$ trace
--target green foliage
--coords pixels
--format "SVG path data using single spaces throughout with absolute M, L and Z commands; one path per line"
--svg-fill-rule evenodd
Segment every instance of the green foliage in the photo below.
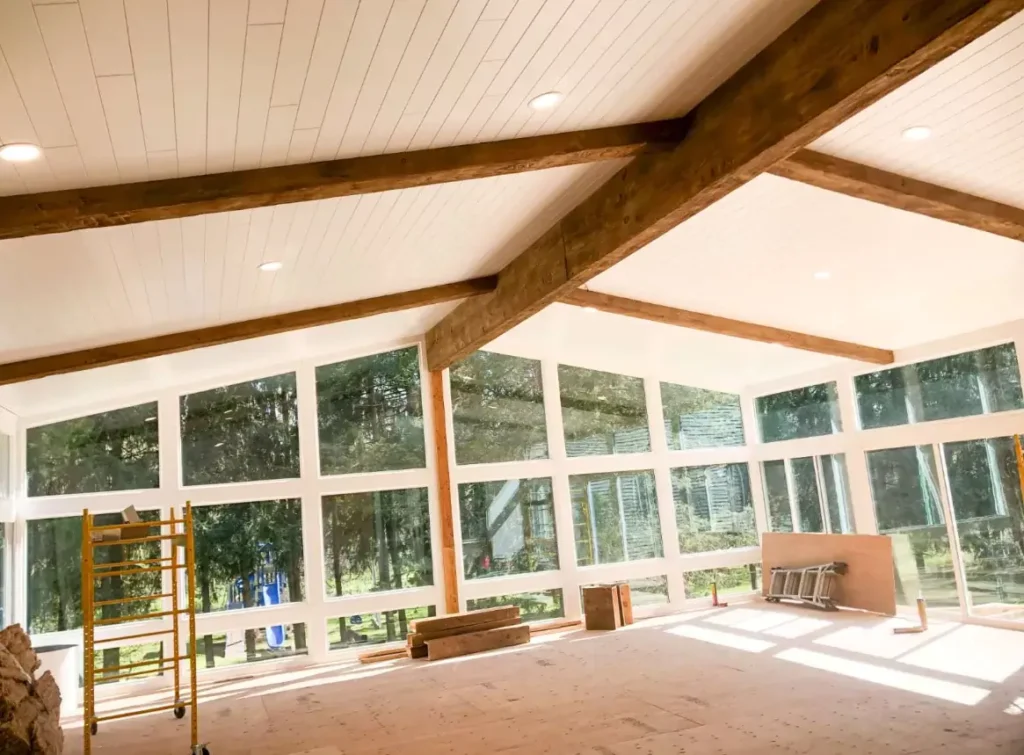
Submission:
M 729 568 L 689 571 L 684 573 L 685 593 L 687 598 L 711 597 L 711 586 L 714 582 L 719 595 L 746 593 L 760 590 L 760 567 L 757 563 L 749 565 Z
M 328 621 L 329 644 L 332 650 L 356 646 L 382 644 L 403 639 L 408 632 L 409 623 L 421 619 L 436 616 L 435 606 L 430 606 L 381 612 L 377 614 L 363 614 L 356 617 L 343 617 Z
M 316 368 L 321 470 L 323 474 L 339 474 L 425 467 L 425 454 L 420 376 L 417 346 Z
M 469 464 L 526 460 L 548 457 L 547 437 L 540 362 L 484 351 L 479 351 L 451 368 L 450 378 L 456 458 L 459 464 Z
M 649 471 L 619 473 L 570 476 L 570 496 L 573 507 L 577 562 L 581 566 L 661 557 L 663 552 L 653 473 Z
M 680 549 L 682 553 L 695 553 L 758 545 L 758 539 L 750 490 L 749 473 L 746 464 L 729 464 L 671 469 L 671 476 Z
M 548 479 L 463 484 L 459 487 L 464 573 L 467 579 L 527 573 L 558 569 L 558 560 L 551 483 Z M 501 501 L 500 510 L 495 504 Z
M 559 365 L 560 396 L 567 454 L 571 457 L 603 454 L 644 452 L 650 450 L 650 444 L 643 379 L 581 368 Z
M 288 373 L 183 396 L 180 400 L 183 478 L 186 485 L 233 483 L 299 477 L 298 421 L 295 374 Z
M 761 397 L 756 400 L 757 413 L 763 442 L 770 442 L 832 434 L 840 430 L 840 422 L 836 383 L 830 382 Z
M 536 621 L 564 617 L 563 593 L 561 589 L 555 589 L 547 591 L 523 593 L 467 600 L 467 610 L 477 610 L 511 605 L 519 607 L 521 618 L 525 621 Z
M 159 482 L 157 403 L 155 402 L 27 429 L 26 433 L 28 492 L 30 496 L 45 496 L 156 488 Z
M 739 395 L 713 391 L 670 383 L 662 382 L 660 388 L 669 450 L 681 450 L 697 448 L 740 446 L 744 445 L 744 438 Z

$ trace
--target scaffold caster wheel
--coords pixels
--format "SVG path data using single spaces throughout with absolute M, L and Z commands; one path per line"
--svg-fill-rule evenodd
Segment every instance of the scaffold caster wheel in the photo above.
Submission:
M 173 712 L 176 719 L 183 719 L 186 713 L 186 709 L 184 705 L 179 706 L 174 708 Z
M 90 734 L 93 736 L 97 735 L 98 731 L 98 725 L 95 721 L 90 724 Z
M 204 745 L 195 745 L 190 751 L 190 755 L 210 755 L 208 748 Z

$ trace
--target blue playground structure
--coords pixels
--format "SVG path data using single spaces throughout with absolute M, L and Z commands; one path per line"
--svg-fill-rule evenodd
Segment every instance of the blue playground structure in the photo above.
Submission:
M 249 589 L 255 597 L 257 607 L 277 605 L 282 602 L 282 598 L 287 587 L 287 580 L 284 574 L 273 569 L 272 562 L 272 550 L 268 545 L 260 544 L 261 563 L 256 572 L 248 577 Z M 284 625 L 266 626 L 265 633 L 268 647 L 274 651 L 284 646 L 286 638 Z M 244 608 L 243 591 L 243 579 L 239 578 L 230 587 L 228 598 L 228 610 Z

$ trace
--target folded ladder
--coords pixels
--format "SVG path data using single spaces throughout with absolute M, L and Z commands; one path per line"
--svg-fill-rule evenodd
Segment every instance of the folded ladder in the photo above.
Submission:
M 832 598 L 836 582 L 836 576 L 845 574 L 848 566 L 842 562 L 831 562 L 826 564 L 797 568 L 776 567 L 771 569 L 769 589 L 765 599 L 776 603 L 782 600 L 794 600 L 826 610 L 838 610 Z

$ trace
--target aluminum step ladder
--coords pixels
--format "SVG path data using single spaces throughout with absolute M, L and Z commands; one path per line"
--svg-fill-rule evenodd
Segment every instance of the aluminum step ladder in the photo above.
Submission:
M 846 573 L 847 565 L 843 562 L 832 562 L 813 566 L 797 568 L 776 567 L 771 569 L 770 581 L 766 600 L 777 603 L 783 600 L 791 600 L 814 606 L 826 610 L 838 610 L 832 597 L 837 581 L 836 577 Z

